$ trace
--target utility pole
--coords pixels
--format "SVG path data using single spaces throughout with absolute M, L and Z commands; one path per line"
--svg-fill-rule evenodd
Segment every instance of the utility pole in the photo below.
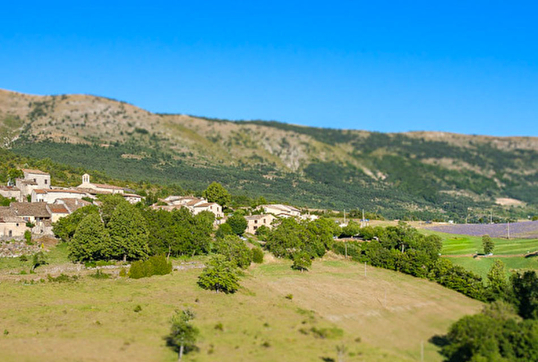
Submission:
M 492 210 L 490 210 L 490 224 L 494 223 L 492 221 Z
M 347 259 L 348 258 L 347 251 L 347 241 L 344 241 L 345 247 L 345 258 Z
M 344 208 L 344 224 L 346 224 L 346 211 Z
M 510 239 L 510 221 L 508 221 L 507 228 L 508 239 Z

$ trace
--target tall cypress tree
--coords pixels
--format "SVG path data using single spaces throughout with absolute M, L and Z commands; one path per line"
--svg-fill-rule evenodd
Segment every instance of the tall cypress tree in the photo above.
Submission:
M 111 248 L 110 252 L 113 258 L 127 260 L 136 260 L 146 258 L 150 252 L 148 244 L 148 231 L 146 221 L 141 214 L 139 210 L 129 203 L 120 203 L 116 208 L 112 214 L 109 222 L 107 226 L 111 237 Z

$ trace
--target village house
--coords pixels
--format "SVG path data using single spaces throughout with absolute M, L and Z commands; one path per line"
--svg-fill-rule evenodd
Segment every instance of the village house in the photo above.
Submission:
M 9 207 L 0 207 L 0 240 L 8 240 L 15 239 L 19 240 L 24 238 L 24 234 L 27 229 L 25 220 L 17 215 L 14 210 Z
M 247 233 L 251 234 L 255 234 L 257 229 L 261 226 L 265 226 L 271 229 L 273 221 L 277 218 L 274 215 L 270 214 L 261 214 L 263 215 L 258 215 L 246 216 L 245 219 L 247 220 L 248 224 L 246 231 Z
M 14 199 L 17 201 L 22 201 L 22 198 L 20 189 L 14 186 L 6 186 L 0 185 L 0 196 L 10 199 Z
M 91 196 L 86 193 L 77 190 L 65 189 L 34 189 L 31 194 L 31 202 L 33 203 L 37 202 L 54 203 L 57 199 L 66 198 L 73 198 L 80 199 Z
M 219 204 L 215 203 L 211 203 L 206 202 L 202 203 L 199 203 L 195 205 L 190 208 L 193 214 L 196 215 L 204 211 L 208 211 L 213 213 L 214 215 L 215 213 L 215 218 L 222 218 L 224 217 L 224 213 L 222 212 L 222 208 Z
M 90 183 L 90 175 L 84 174 L 82 177 L 82 183 L 76 189 L 82 189 L 82 191 L 89 191 L 91 190 L 97 194 L 101 193 L 112 194 L 124 194 L 124 190 L 122 187 L 111 185 Z
M 300 217 L 301 214 L 300 210 L 292 206 L 285 205 L 281 204 L 271 204 L 269 205 L 260 205 L 259 208 L 261 208 L 265 213 L 270 214 L 281 217 Z
M 47 207 L 48 205 L 43 202 L 32 203 L 24 202 L 14 202 L 10 204 L 10 208 L 14 211 L 16 215 L 20 217 L 27 223 L 35 224 L 31 231 L 35 235 L 53 235 L 52 228 L 51 214 Z
M 27 196 L 31 195 L 33 190 L 38 189 L 51 189 L 51 181 L 50 174 L 39 170 L 23 169 L 24 178 L 20 179 L 16 179 L 16 187 L 21 191 L 20 201 L 24 201 Z
M 124 193 L 123 196 L 125 200 L 132 204 L 135 204 L 144 200 L 144 197 L 141 196 L 136 194 L 130 193 Z
M 68 210 L 69 214 L 71 214 L 80 208 L 93 204 L 85 200 L 82 200 L 74 198 L 59 198 L 61 199 L 57 199 L 54 203 L 56 205 L 62 205 Z
M 46 206 L 51 216 L 51 223 L 55 223 L 56 222 L 60 219 L 69 215 L 69 211 L 68 210 L 64 205 L 58 204 L 47 204 Z
M 171 210 L 179 208 L 184 207 L 188 208 L 194 215 L 196 215 L 204 211 L 208 211 L 214 213 L 216 219 L 222 219 L 224 216 L 221 205 L 212 202 L 208 202 L 205 198 L 199 198 L 192 196 L 170 196 L 166 198 L 159 201 L 161 201 L 166 203 L 168 207 L 160 206 L 156 206 L 154 207 L 167 210 Z

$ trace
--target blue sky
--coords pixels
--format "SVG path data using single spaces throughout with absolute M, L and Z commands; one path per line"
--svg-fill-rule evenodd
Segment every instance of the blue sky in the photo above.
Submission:
M 147 2 L 97 1 L 83 2 L 14 2 L 2 4 L 0 28 L 0 88 L 35 94 L 82 93 L 100 95 L 123 100 L 154 112 L 181 113 L 231 119 L 265 119 L 312 126 L 383 131 L 437 130 L 473 134 L 538 136 L 538 4 L 534 2 L 482 1 L 333 1 L 329 2 L 305 1 L 156 1 Z

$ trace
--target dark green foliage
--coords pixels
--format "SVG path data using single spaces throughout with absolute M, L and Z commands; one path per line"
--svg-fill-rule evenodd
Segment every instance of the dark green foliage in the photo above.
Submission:
M 33 255 L 32 260 L 32 265 L 31 269 L 32 271 L 36 269 L 37 267 L 48 264 L 48 263 L 43 252 L 39 252 Z
M 98 198 L 102 203 L 100 210 L 104 223 L 108 226 L 109 220 L 110 222 L 112 216 L 118 205 L 123 204 L 129 204 L 120 194 L 105 194 L 103 195 L 98 195 Z
M 195 317 L 194 313 L 189 310 L 185 310 L 181 312 L 177 311 L 171 320 L 171 329 L 169 335 L 165 338 L 168 346 L 172 348 L 178 352 L 178 359 L 182 360 L 183 353 L 187 353 L 193 350 L 200 331 L 191 322 Z
M 495 245 L 493 241 L 489 235 L 485 235 L 483 236 L 482 237 L 482 242 L 484 253 L 485 255 L 492 253 Z
M 154 275 L 164 275 L 172 273 L 172 264 L 165 259 L 167 258 L 163 255 L 156 255 L 151 257 L 147 260 L 141 260 L 132 262 L 131 266 L 128 273 L 128 276 L 133 279 L 138 279 L 146 277 L 150 277 Z
M 139 305 L 138 305 L 132 310 L 136 313 L 138 313 L 142 311 L 142 307 Z
M 299 222 L 293 218 L 282 219 L 281 223 L 274 228 L 267 239 L 266 248 L 278 257 L 286 257 L 292 259 L 295 253 L 301 251 L 306 253 L 311 257 L 322 257 L 327 249 L 332 245 L 333 239 L 331 230 L 327 223 L 321 219 L 311 222 Z
M 228 235 L 221 239 L 218 239 L 215 243 L 215 251 L 221 255 L 225 256 L 226 260 L 231 262 L 240 268 L 245 269 L 251 264 L 252 258 L 252 252 L 240 238 L 234 235 Z
M 264 259 L 264 255 L 263 250 L 259 247 L 256 247 L 252 248 L 252 261 L 255 263 L 259 264 L 263 263 Z
M 525 319 L 538 319 L 538 274 L 534 271 L 517 272 L 511 276 L 511 283 L 513 288 L 514 302 L 518 310 L 518 314 Z
M 235 235 L 230 224 L 226 223 L 222 223 L 224 224 L 220 224 L 215 235 L 215 237 L 219 239 L 222 238 L 223 238 L 228 235 Z
M 256 229 L 255 234 L 261 240 L 265 240 L 269 235 L 271 231 L 272 230 L 268 227 L 264 225 L 262 225 Z
M 220 183 L 212 182 L 203 193 L 203 197 L 207 199 L 209 203 L 210 202 L 214 202 L 224 207 L 228 207 L 231 201 L 231 195 Z
M 32 242 L 32 235 L 30 231 L 28 230 L 26 230 L 24 234 L 24 237 L 27 244 L 28 242 L 28 244 Z
M 248 225 L 248 223 L 246 219 L 241 214 L 236 213 L 227 219 L 226 223 L 230 226 L 234 234 L 239 235 L 239 236 L 243 235 Z
M 95 273 L 88 275 L 91 277 L 95 279 L 109 279 L 110 277 L 110 275 L 106 273 L 105 273 L 98 269 Z
M 23 262 L 27 262 L 28 260 L 27 256 L 23 254 L 23 256 L 22 254 L 19 258 L 19 261 Z
M 211 236 L 213 229 L 214 214 L 205 211 L 194 216 L 185 208 L 180 209 L 169 212 L 161 210 L 143 209 L 142 213 L 146 221 L 149 233 L 148 243 L 153 254 L 169 253 L 173 256 L 186 255 L 197 255 L 206 254 L 210 251 L 211 245 Z
M 51 275 L 47 275 L 47 280 L 50 282 L 63 283 L 76 282 L 79 278 L 79 277 L 75 275 L 71 276 L 61 273 L 60 275 L 56 277 L 52 277 Z
M 500 312 L 494 308 L 487 308 L 484 312 L 476 315 L 464 317 L 452 325 L 447 335 L 445 344 L 442 348 L 442 354 L 450 361 L 456 362 L 475 361 L 508 361 L 525 362 L 538 360 L 538 322 L 533 320 L 520 321 L 517 317 L 506 312 Z
M 222 255 L 213 256 L 198 278 L 198 285 L 204 289 L 217 291 L 215 292 L 234 293 L 239 287 L 238 279 L 239 280 L 235 264 L 230 262 Z
M 495 260 L 495 261 L 487 275 L 488 283 L 487 292 L 487 298 L 489 301 L 502 300 L 506 300 L 510 299 L 510 284 L 507 278 L 506 274 L 506 270 L 504 264 L 501 260 Z
M 95 212 L 91 212 L 80 222 L 72 239 L 68 244 L 69 256 L 71 260 L 76 261 L 85 262 L 112 258 L 113 254 L 111 253 L 112 247 L 110 237 L 99 215 Z
M 305 252 L 297 252 L 293 254 L 293 263 L 291 267 L 292 269 L 301 271 L 308 271 L 308 268 L 310 268 L 312 264 L 312 262 L 311 258 L 309 254 Z
M 109 256 L 114 259 L 135 260 L 144 258 L 148 256 L 150 252 L 148 241 L 149 236 L 146 221 L 136 207 L 126 202 L 124 203 L 119 203 L 113 213 L 107 226 L 111 240 L 111 249 L 106 251 Z
M 342 230 L 341 236 L 344 237 L 350 237 L 358 235 L 360 231 L 360 224 L 359 224 L 352 220 L 350 220 L 347 226 L 343 227 Z
M 87 216 L 91 214 L 97 214 L 99 211 L 97 207 L 93 205 L 88 206 L 84 207 L 77 210 L 68 216 L 60 219 L 55 223 L 53 225 L 53 232 L 55 236 L 66 242 L 70 241 L 74 235 L 77 228 L 80 222 Z

